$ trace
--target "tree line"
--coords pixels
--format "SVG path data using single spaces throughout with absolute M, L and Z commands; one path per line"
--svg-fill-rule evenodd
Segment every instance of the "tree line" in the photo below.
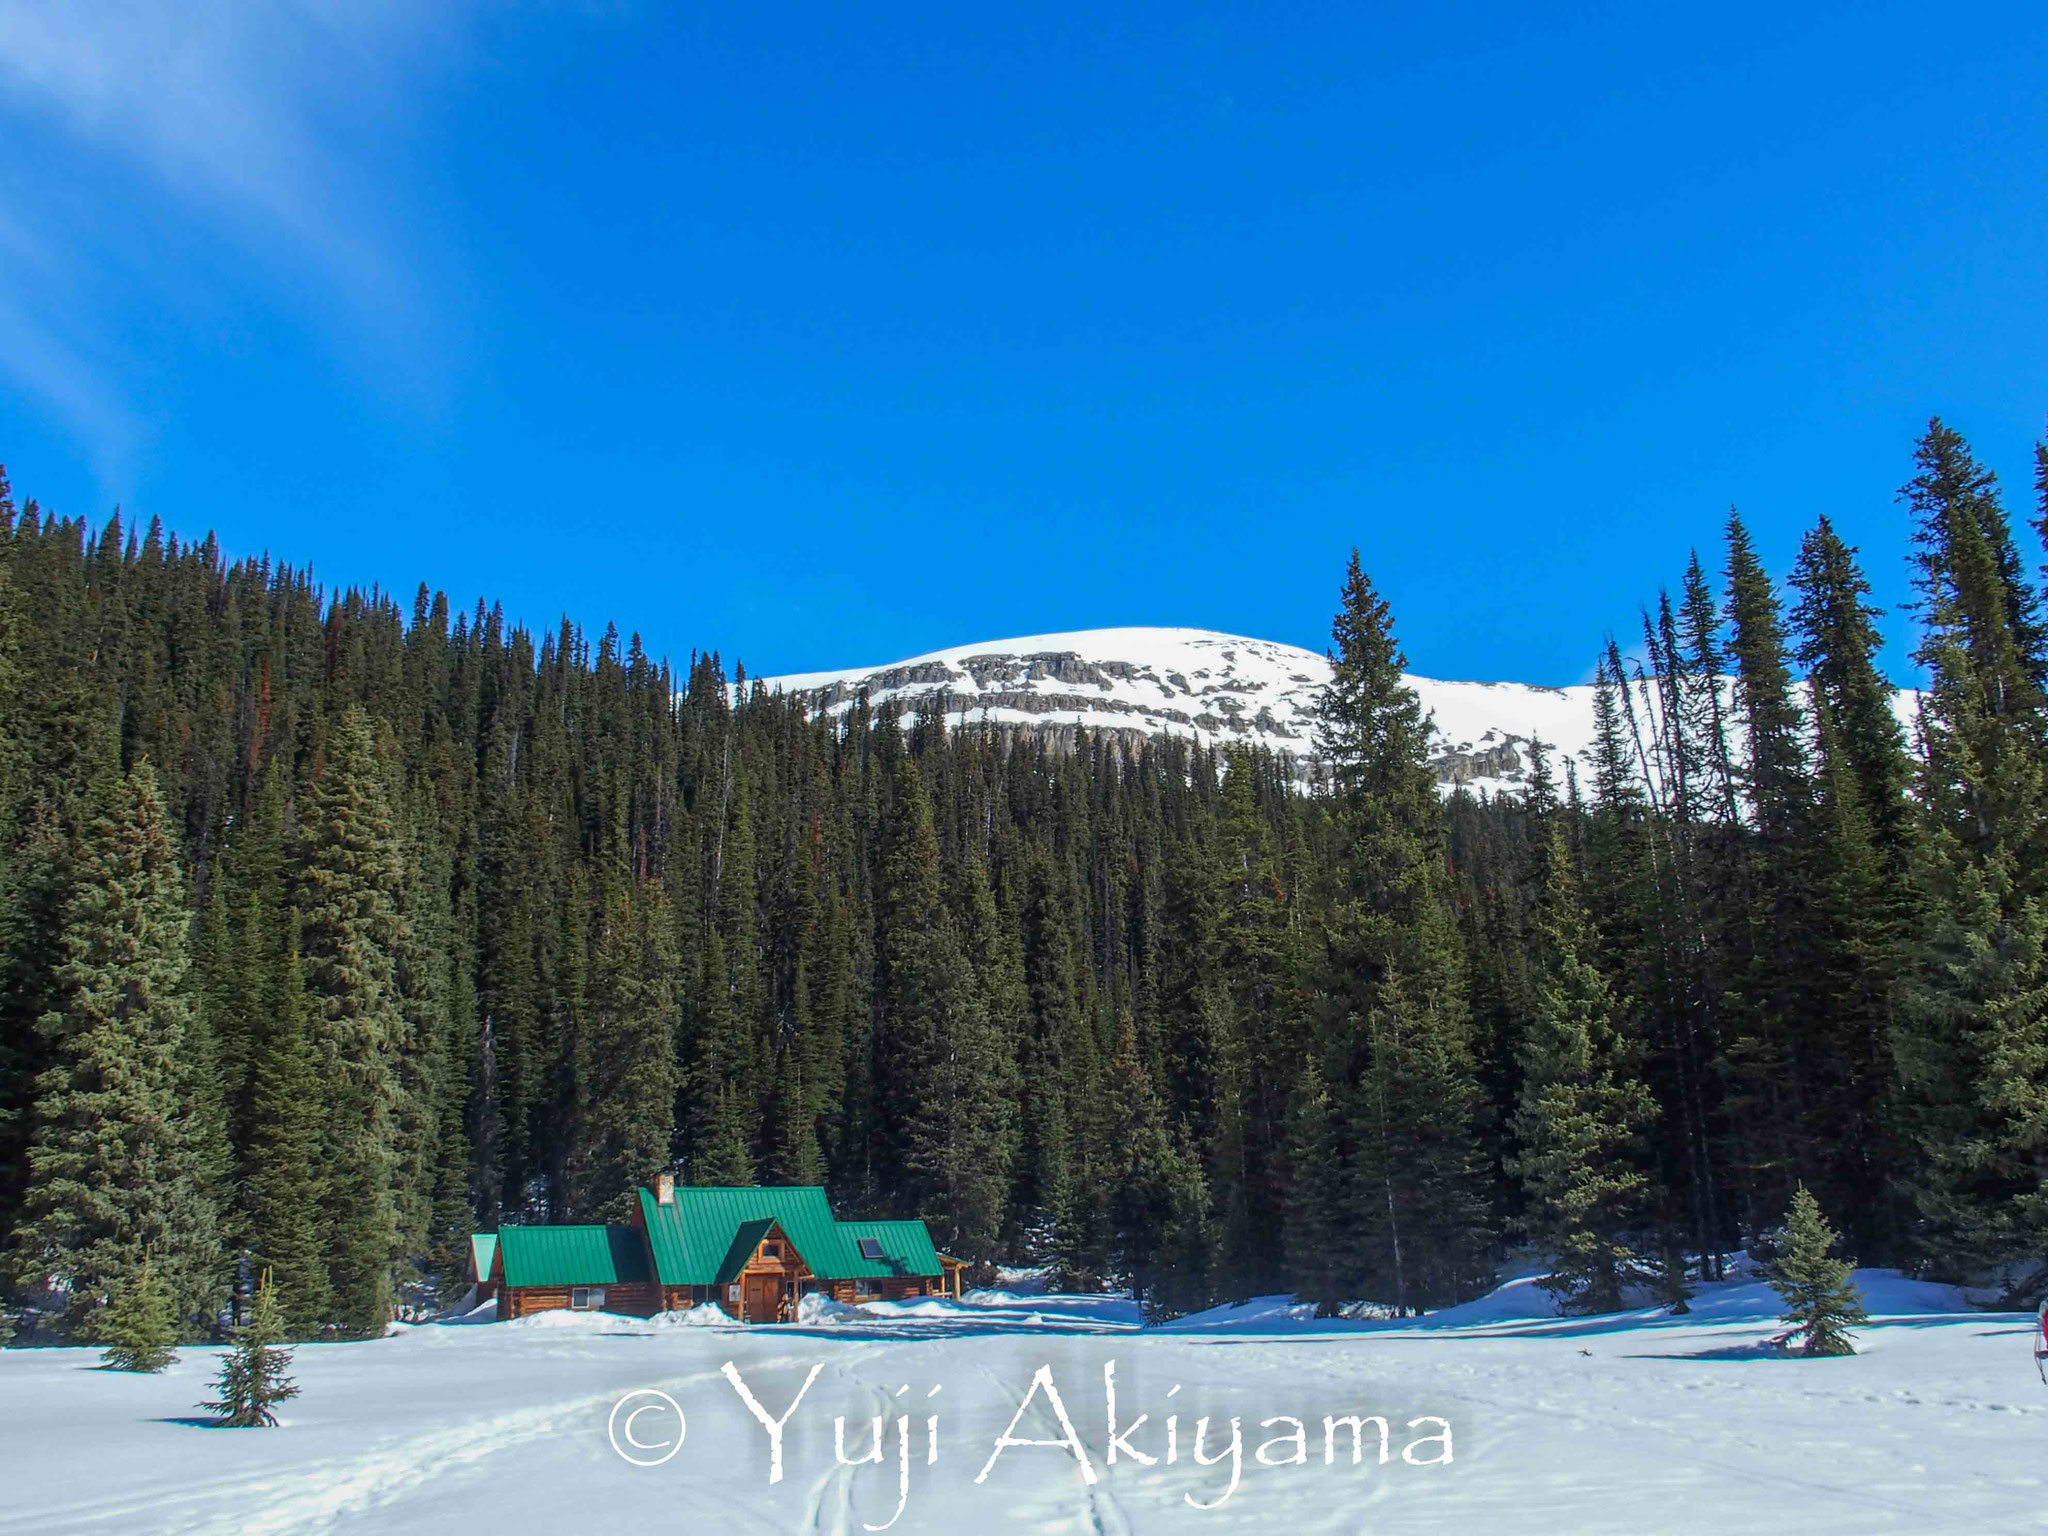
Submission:
M 291 1337 L 376 1335 L 397 1307 L 459 1292 L 469 1231 L 511 1222 L 615 1220 L 660 1169 L 695 1183 L 821 1182 L 845 1211 L 926 1216 L 942 1247 L 977 1264 L 1043 1262 L 1069 1284 L 1128 1284 L 1158 1313 L 1269 1291 L 1410 1311 L 1474 1294 L 1518 1242 L 1554 1257 L 1556 1287 L 1578 1308 L 1608 1308 L 1645 1280 L 1673 1293 L 1773 1227 L 1803 1184 L 1866 1260 L 2024 1278 L 2043 1251 L 2047 1127 L 2048 615 L 1993 478 L 1939 421 L 1918 442 L 1910 483 L 1921 699 L 1909 731 L 1895 714 L 1858 556 L 1822 518 L 1781 591 L 1731 516 L 1716 581 L 1697 557 L 1629 640 L 1605 645 L 1586 769 L 1537 749 L 1524 795 L 1441 798 L 1389 610 L 1353 556 L 1341 590 L 1307 788 L 1271 753 L 1081 735 L 1071 753 L 929 708 L 914 720 L 863 701 L 832 721 L 699 653 L 679 672 L 615 630 L 533 632 L 421 588 L 408 609 L 380 590 L 326 593 L 305 570 L 110 521 L 100 532 L 0 494 L 0 1245 L 10 1307 L 41 1329 L 84 1332 L 147 1270 L 193 1333 L 207 1330 L 268 1270 Z M 2048 446 L 2031 529 L 2048 540 Z

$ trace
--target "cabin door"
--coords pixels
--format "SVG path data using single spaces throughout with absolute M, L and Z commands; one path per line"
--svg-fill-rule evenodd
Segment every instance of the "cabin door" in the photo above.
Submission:
M 772 1323 L 778 1320 L 783 1290 L 782 1276 L 771 1274 L 750 1274 L 743 1277 L 742 1306 L 742 1320 L 751 1323 Z

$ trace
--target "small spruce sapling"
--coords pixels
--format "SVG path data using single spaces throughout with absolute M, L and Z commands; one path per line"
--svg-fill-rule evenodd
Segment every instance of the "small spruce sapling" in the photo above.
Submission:
M 173 1348 L 177 1339 L 177 1322 L 169 1293 L 147 1253 L 134 1279 L 119 1284 L 109 1306 L 100 1314 L 94 1331 L 104 1347 L 102 1363 L 111 1369 L 150 1373 L 160 1372 L 176 1359 Z
M 1659 1302 L 1666 1307 L 1669 1315 L 1684 1315 L 1690 1312 L 1689 1300 L 1693 1293 L 1683 1243 L 1674 1236 L 1667 1235 L 1661 1247 L 1658 1265 L 1652 1276 L 1654 1292 Z
M 1856 1353 L 1848 1329 L 1868 1321 L 1849 1261 L 1830 1256 L 1838 1237 L 1825 1218 L 1815 1197 L 1801 1184 L 1788 1213 L 1779 1253 L 1769 1269 L 1769 1280 L 1785 1301 L 1784 1320 L 1805 1337 L 1803 1353 L 1809 1356 L 1842 1356 Z
M 282 1318 L 270 1270 L 266 1269 L 260 1279 L 249 1319 L 235 1334 L 233 1346 L 223 1359 L 215 1385 L 217 1399 L 199 1405 L 217 1416 L 221 1427 L 267 1427 L 278 1423 L 272 1408 L 298 1395 L 299 1389 L 284 1372 L 293 1359 L 290 1351 L 279 1347 L 283 1334 Z

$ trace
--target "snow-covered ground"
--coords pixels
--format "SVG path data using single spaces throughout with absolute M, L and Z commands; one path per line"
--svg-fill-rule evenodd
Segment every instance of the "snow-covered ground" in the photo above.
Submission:
M 897 1510 L 907 1446 L 908 1488 L 897 1532 L 1147 1532 L 1998 1532 L 2048 1528 L 2048 1395 L 2032 1364 L 2028 1316 L 1967 1311 L 1956 1292 L 1869 1270 L 1859 1274 L 1875 1319 L 1854 1359 L 1808 1361 L 1774 1355 L 1775 1297 L 1755 1282 L 1706 1288 L 1682 1319 L 1651 1312 L 1561 1320 L 1526 1278 L 1468 1306 L 1404 1325 L 1315 1321 L 1276 1297 L 1141 1330 L 1130 1302 L 1098 1297 L 981 1293 L 975 1305 L 928 1302 L 834 1310 L 808 1327 L 748 1328 L 553 1313 L 511 1324 L 406 1328 L 381 1343 L 301 1347 L 294 1372 L 304 1391 L 274 1431 L 216 1431 L 193 1416 L 216 1366 L 214 1350 L 189 1350 L 161 1377 L 110 1374 L 84 1349 L 0 1351 L 0 1532 L 357 1530 L 382 1532 L 863 1531 Z M 1066 1448 L 1019 1445 L 989 1457 L 1044 1367 L 1095 1478 Z M 721 1369 L 728 1363 L 771 1418 L 817 1373 L 787 1423 L 781 1481 L 769 1482 L 769 1437 Z M 674 1414 L 647 1390 L 665 1393 L 686 1417 L 679 1448 L 661 1465 L 629 1465 L 611 1445 L 623 1421 L 651 1459 L 676 1440 Z M 1041 1389 L 1009 1432 L 1016 1439 L 1059 1439 L 1059 1416 Z M 1154 1463 L 1107 1455 L 1105 1368 L 1114 1362 L 1119 1430 Z M 1366 1419 L 1364 1464 L 1353 1466 L 1347 1427 L 1325 1465 L 1323 1420 Z M 885 1464 L 839 1465 L 833 1419 L 844 1418 L 847 1457 L 867 1451 L 881 1415 Z M 1229 1497 L 1229 1420 L 1241 1422 L 1242 1469 Z M 1295 1454 L 1290 1418 L 1302 1421 L 1306 1464 L 1260 1465 Z M 1196 1420 L 1207 1416 L 1206 1458 L 1193 1462 Z M 1388 1461 L 1381 1465 L 1375 1415 L 1389 1422 Z M 1167 1416 L 1176 1418 L 1177 1459 L 1167 1462 Z M 937 1417 L 937 1464 L 926 1463 L 931 1415 Z

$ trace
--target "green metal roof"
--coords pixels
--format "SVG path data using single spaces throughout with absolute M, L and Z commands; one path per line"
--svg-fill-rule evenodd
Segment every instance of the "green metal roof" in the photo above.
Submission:
M 821 1186 L 678 1186 L 671 1205 L 660 1206 L 649 1189 L 640 1189 L 641 1204 L 659 1278 L 664 1285 L 706 1285 L 729 1283 L 725 1270 L 745 1228 L 771 1220 L 779 1226 L 814 1274 L 827 1279 L 938 1276 L 942 1271 L 923 1221 L 840 1221 L 835 1218 Z M 856 1241 L 865 1235 L 879 1240 L 884 1256 L 879 1262 L 862 1258 Z M 732 1267 L 734 1274 L 761 1237 L 756 1234 Z
M 943 1269 L 925 1223 L 915 1219 L 890 1220 L 841 1220 L 837 1223 L 846 1246 L 863 1267 L 856 1275 L 887 1277 L 940 1275 Z M 883 1257 L 877 1261 L 866 1260 L 860 1256 L 859 1238 L 872 1237 L 878 1241 Z
M 497 1246 L 497 1235 L 493 1233 L 474 1233 L 471 1237 L 473 1271 L 475 1279 L 480 1282 L 489 1280 Z
M 628 1226 L 532 1226 L 505 1226 L 496 1234 L 507 1286 L 574 1286 L 635 1283 L 652 1281 L 645 1244 L 638 1229 Z

